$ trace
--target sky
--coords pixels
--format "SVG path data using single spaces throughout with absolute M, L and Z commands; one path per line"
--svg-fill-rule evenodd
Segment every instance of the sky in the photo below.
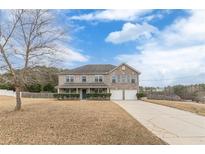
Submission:
M 67 54 L 59 56 L 65 61 L 59 67 L 68 68 L 72 68 L 87 64 L 109 64 L 118 65 L 122 63 L 126 63 L 141 72 L 140 79 L 140 85 L 145 86 L 157 86 L 161 87 L 170 85 L 183 84 L 188 84 L 205 83 L 205 10 L 122 10 L 76 10 L 52 10 L 58 19 L 58 26 L 67 27 L 69 36 L 63 47 Z

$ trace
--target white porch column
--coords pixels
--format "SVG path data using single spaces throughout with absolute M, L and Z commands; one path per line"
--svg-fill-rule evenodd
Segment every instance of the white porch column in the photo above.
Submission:
M 60 89 L 58 87 L 57 92 L 58 93 L 60 93 Z

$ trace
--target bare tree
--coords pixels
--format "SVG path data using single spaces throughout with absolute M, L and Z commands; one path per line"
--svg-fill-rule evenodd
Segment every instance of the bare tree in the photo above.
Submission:
M 20 92 L 22 87 L 28 82 L 29 76 L 29 70 L 37 65 L 41 65 L 46 62 L 51 62 L 55 54 L 58 50 L 58 43 L 64 38 L 65 34 L 63 29 L 57 25 L 55 21 L 55 17 L 50 10 L 7 10 L 7 14 L 8 18 L 7 21 L 1 21 L 0 34 L 0 62 L 1 68 L 12 74 L 13 83 L 15 87 L 16 95 L 16 105 L 15 110 L 21 110 L 21 101 Z

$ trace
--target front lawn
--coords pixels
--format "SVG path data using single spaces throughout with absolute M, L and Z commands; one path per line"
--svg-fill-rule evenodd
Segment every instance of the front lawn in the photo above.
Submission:
M 21 112 L 12 111 L 15 104 L 15 99 L 11 97 L 4 97 L 0 96 L 0 144 L 166 144 L 166 143 L 154 135 L 133 118 L 125 111 L 116 104 L 108 101 L 103 102 L 91 101 L 59 101 L 48 99 L 23 99 L 23 107 Z

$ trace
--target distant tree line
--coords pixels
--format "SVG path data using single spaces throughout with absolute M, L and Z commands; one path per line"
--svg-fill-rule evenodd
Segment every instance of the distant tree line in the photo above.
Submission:
M 205 92 L 205 84 L 197 84 L 193 85 L 178 85 L 165 87 L 164 91 L 167 93 L 173 93 L 179 96 L 183 99 L 185 99 L 194 100 L 197 96 L 199 92 Z
M 58 84 L 58 76 L 57 74 L 68 70 L 64 69 L 61 69 L 53 67 L 39 66 L 37 66 L 29 70 L 31 71 L 29 72 L 31 77 L 27 78 L 26 79 L 26 83 L 22 87 L 22 91 L 31 92 L 56 92 L 55 86 Z M 7 82 L 3 81 L 5 80 L 0 80 L 0 89 L 14 90 L 15 92 L 15 87 L 11 78 L 11 75 L 8 73 L 3 73 L 5 74 L 0 75 L 0 77 L 5 79 Z M 16 70 L 16 72 L 17 72 L 21 70 Z
M 153 93 L 159 94 L 166 95 L 166 96 L 175 94 L 176 95 L 180 97 L 181 99 L 186 100 L 194 100 L 198 99 L 200 93 L 200 97 L 204 97 L 205 91 L 205 84 L 196 84 L 192 85 L 182 85 L 168 86 L 163 88 L 155 87 L 140 87 L 140 93 L 143 93 L 140 95 L 147 96 L 150 94 L 155 94 Z

